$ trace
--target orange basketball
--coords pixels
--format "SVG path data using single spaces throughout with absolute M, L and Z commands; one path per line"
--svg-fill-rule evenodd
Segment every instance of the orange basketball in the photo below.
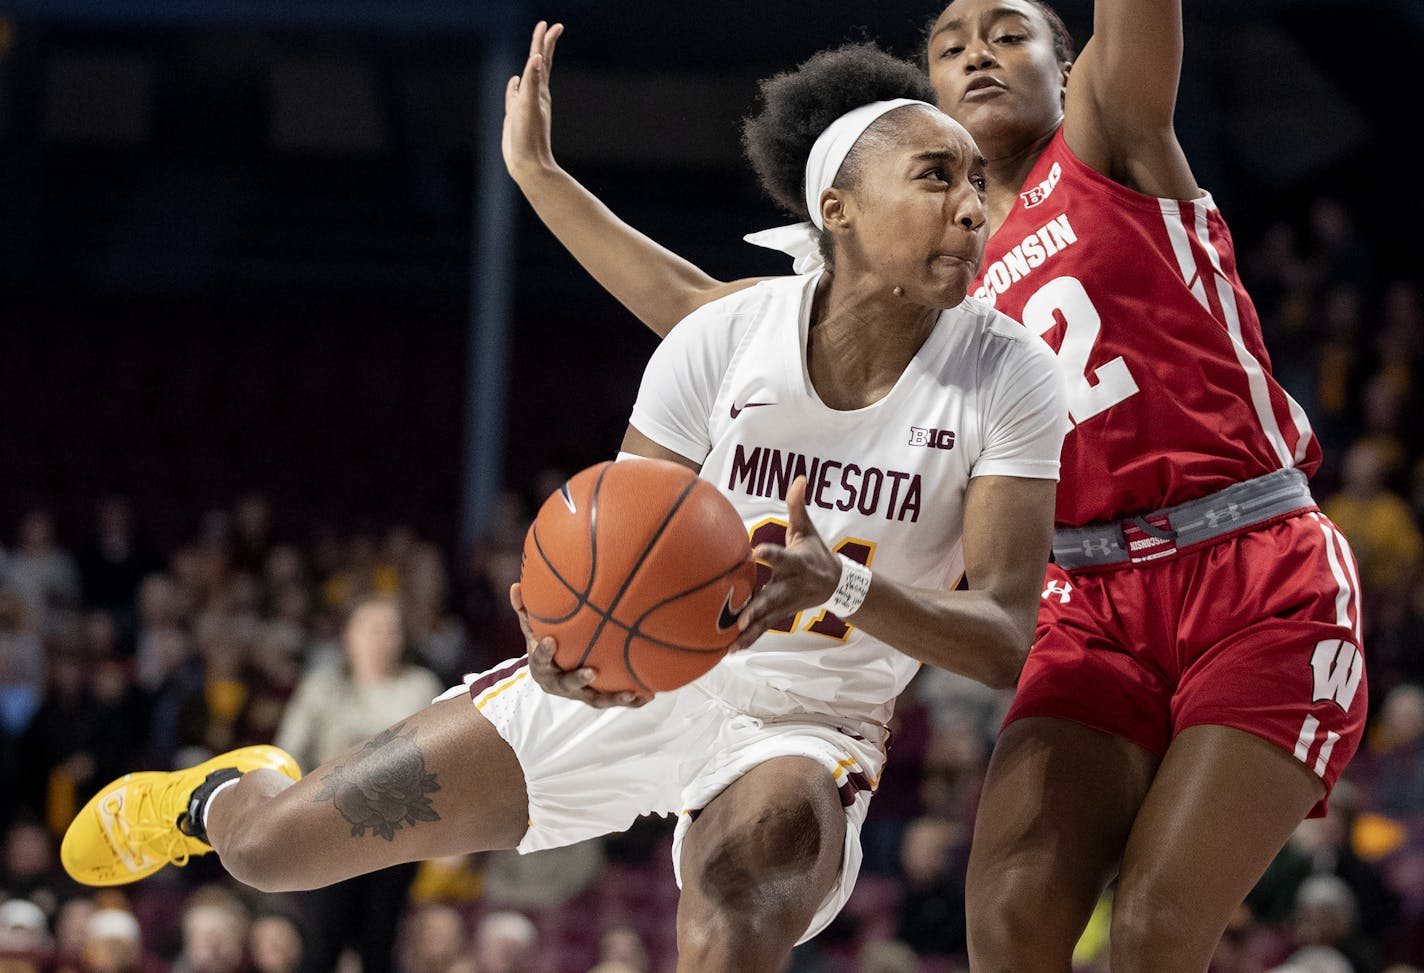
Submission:
M 669 461 L 641 458 L 596 464 L 576 474 L 544 502 L 526 536 L 521 577 L 523 597 L 535 635 L 556 638 L 555 663 L 563 670 L 591 666 L 599 672 L 593 687 L 606 692 L 654 692 L 674 689 L 699 677 L 720 660 L 738 633 L 734 617 L 751 597 L 754 571 L 746 529 L 732 505 L 712 484 L 684 466 Z

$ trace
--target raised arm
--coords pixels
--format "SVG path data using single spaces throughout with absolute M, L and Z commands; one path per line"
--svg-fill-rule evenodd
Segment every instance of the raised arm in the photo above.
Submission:
M 533 32 L 529 56 L 522 74 L 508 81 L 502 148 L 508 170 L 544 224 L 603 287 L 657 334 L 664 337 L 676 323 L 705 303 L 755 283 L 756 279 L 722 282 L 625 223 L 556 163 L 551 148 L 551 97 L 549 81 L 555 46 L 564 29 L 560 23 L 551 27 L 541 20 Z
M 1064 136 L 1073 151 L 1092 167 L 1131 188 L 1156 197 L 1187 199 L 1201 195 L 1175 133 L 1173 120 L 1183 56 L 1182 0 L 1095 0 L 1093 34 L 1075 62 L 1069 77 L 1065 107 Z

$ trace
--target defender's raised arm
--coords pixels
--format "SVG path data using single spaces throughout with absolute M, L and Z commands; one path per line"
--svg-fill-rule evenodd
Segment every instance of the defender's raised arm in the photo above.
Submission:
M 549 79 L 556 45 L 564 26 L 540 21 L 531 38 L 530 52 L 523 73 L 510 79 L 506 91 L 502 150 L 508 170 L 544 224 L 603 287 L 657 334 L 664 337 L 676 323 L 705 303 L 755 283 L 755 279 L 722 282 L 627 224 L 557 164 L 552 152 L 550 135 L 552 110 Z

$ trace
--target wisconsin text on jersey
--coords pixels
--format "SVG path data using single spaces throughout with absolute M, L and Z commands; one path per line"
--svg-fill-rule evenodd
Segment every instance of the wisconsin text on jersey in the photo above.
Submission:
M 1025 237 L 1021 242 L 985 268 L 982 275 L 982 284 L 974 293 L 975 297 L 993 306 L 997 296 L 1061 251 L 1077 243 L 1078 238 L 1065 213 L 1049 221 Z
M 726 489 L 758 497 L 776 496 L 784 501 L 790 483 L 798 476 L 807 476 L 807 503 L 844 512 L 855 508 L 864 516 L 881 515 L 887 520 L 917 522 L 921 508 L 922 482 L 918 474 L 817 457 L 770 447 L 756 446 L 748 452 L 740 442 L 736 447 Z

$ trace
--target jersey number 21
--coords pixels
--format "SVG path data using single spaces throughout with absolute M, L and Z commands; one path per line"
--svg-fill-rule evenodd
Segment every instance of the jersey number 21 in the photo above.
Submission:
M 853 628 L 830 612 L 822 610 L 804 627 L 805 631 L 843 641 Z M 764 543 L 784 545 L 788 528 L 787 522 L 776 518 L 768 518 L 755 526 L 748 534 L 752 548 Z M 832 547 L 833 553 L 842 554 L 859 563 L 869 566 L 874 553 L 874 543 L 846 537 Z M 768 631 L 790 633 L 799 629 L 801 612 L 777 621 L 768 627 Z M 757 562 L 754 589 L 758 590 L 769 581 L 772 573 L 770 567 Z

